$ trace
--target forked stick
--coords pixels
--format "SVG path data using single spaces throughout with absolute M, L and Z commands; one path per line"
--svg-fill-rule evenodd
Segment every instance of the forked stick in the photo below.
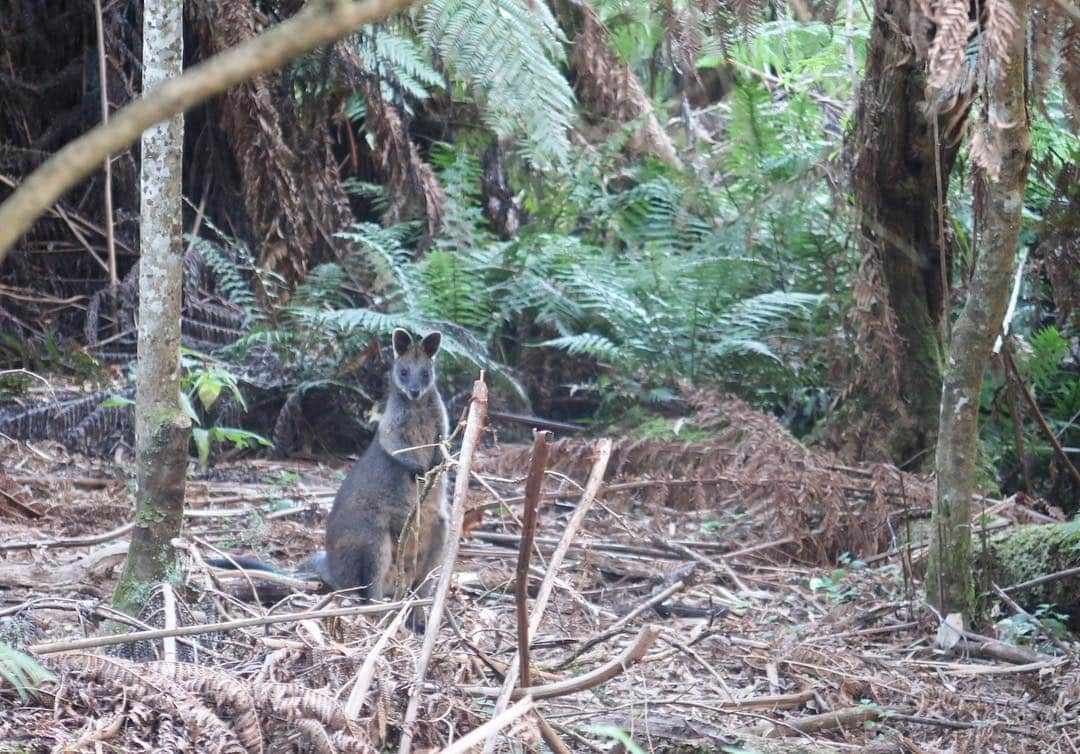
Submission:
M 571 544 L 602 484 L 612 449 L 612 441 L 607 437 L 597 443 L 596 458 L 584 491 L 558 545 L 549 562 L 548 568 L 537 595 L 529 623 L 529 641 L 535 636 L 540 624 L 560 566 Z M 506 709 L 518 680 L 519 665 L 515 660 L 508 669 L 495 709 L 496 715 Z M 486 754 L 493 752 L 496 741 L 497 730 L 486 739 L 483 751 Z

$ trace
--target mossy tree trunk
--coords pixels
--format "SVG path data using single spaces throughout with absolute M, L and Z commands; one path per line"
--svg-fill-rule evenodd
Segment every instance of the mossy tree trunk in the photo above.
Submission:
M 179 535 L 182 522 L 191 421 L 179 408 L 182 268 L 181 201 L 182 114 L 145 131 L 142 141 L 139 294 L 138 363 L 136 395 L 136 520 L 127 560 L 114 594 L 114 607 L 136 616 L 154 585 L 175 572 L 175 552 L 170 541 Z M 144 5 L 143 89 L 148 90 L 167 78 L 180 76 L 182 65 L 182 0 L 148 0 Z
M 1020 232 L 1024 192 L 1031 153 L 1024 70 L 1025 36 L 1023 23 L 1012 33 L 1006 61 L 992 56 L 988 64 L 987 111 L 975 128 L 985 128 L 996 150 L 996 179 L 989 178 L 985 169 L 980 172 L 985 198 L 981 205 L 979 252 L 966 301 L 953 330 L 945 368 L 936 459 L 937 489 L 932 519 L 933 529 L 926 584 L 927 598 L 943 614 L 959 612 L 971 616 L 974 605 L 971 559 L 970 507 L 974 484 L 980 390 L 993 343 L 1001 329 Z M 1026 19 L 1028 0 L 1011 0 L 1017 19 Z
M 861 229 L 860 244 L 883 294 L 867 305 L 881 325 L 860 328 L 861 343 L 857 399 L 858 412 L 874 437 L 873 444 L 896 463 L 908 462 L 934 447 L 937 429 L 943 355 L 940 324 L 946 307 L 943 273 L 949 268 L 950 244 L 940 228 L 947 227 L 947 207 L 941 207 L 937 197 L 946 195 L 959 139 L 944 139 L 947 119 L 963 119 L 965 104 L 955 113 L 938 115 L 938 124 L 926 116 L 924 61 L 918 50 L 926 50 L 928 29 L 910 0 L 877 0 L 864 76 L 855 113 L 852 180 Z

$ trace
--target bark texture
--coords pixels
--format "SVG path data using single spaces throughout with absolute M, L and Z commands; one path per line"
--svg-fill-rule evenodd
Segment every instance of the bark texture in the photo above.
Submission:
M 941 195 L 946 195 L 959 139 L 946 139 L 947 131 L 965 118 L 967 103 L 957 103 L 951 112 L 939 114 L 938 134 L 945 147 L 936 150 L 934 120 L 926 115 L 924 56 L 918 53 L 928 45 L 928 25 L 910 0 L 877 0 L 866 66 L 855 115 L 852 177 L 861 228 L 860 243 L 864 256 L 862 279 L 855 288 L 859 298 L 859 349 L 854 394 L 859 408 L 851 419 L 860 426 L 843 439 L 851 456 L 883 456 L 896 463 L 906 462 L 934 446 L 937 426 L 943 354 L 940 326 L 944 308 L 942 271 L 949 268 L 948 236 L 943 248 L 939 224 L 948 227 L 947 218 L 940 218 L 938 175 Z
M 174 570 L 175 554 L 170 541 L 179 535 L 182 523 L 188 444 L 192 423 L 179 407 L 181 312 L 183 265 L 181 183 L 183 128 L 182 114 L 148 129 L 142 138 L 141 187 L 141 256 L 139 270 L 138 374 L 136 388 L 136 518 L 127 560 L 114 594 L 114 606 L 130 615 L 137 615 L 151 589 Z M 183 54 L 182 0 L 148 0 L 144 6 L 143 87 L 147 90 L 181 73 Z
M 984 170 L 980 175 L 985 195 L 980 219 L 979 252 L 965 302 L 953 332 L 945 368 L 940 413 L 940 426 L 936 458 L 937 490 L 932 520 L 933 530 L 926 585 L 928 600 L 943 614 L 961 612 L 970 615 L 974 605 L 971 556 L 970 509 L 974 483 L 980 389 L 993 342 L 1000 331 L 1008 297 L 1014 258 L 1018 248 L 1024 193 L 1031 152 L 1024 68 L 1025 37 L 1022 24 L 1009 41 L 1007 60 L 992 57 L 988 64 L 985 123 L 998 154 L 995 180 L 990 180 Z M 1019 20 L 1027 16 L 1027 0 L 1010 0 Z
M 607 44 L 608 32 L 595 10 L 586 2 L 573 2 L 569 0 L 553 0 L 552 7 L 561 27 L 573 44 L 571 60 L 576 89 L 582 103 L 595 116 L 623 124 L 639 118 L 640 126 L 627 146 L 629 152 L 638 155 L 648 155 L 674 166 L 681 165 L 672 141 L 659 122 L 650 100 L 638 78 L 626 63 L 620 61 Z

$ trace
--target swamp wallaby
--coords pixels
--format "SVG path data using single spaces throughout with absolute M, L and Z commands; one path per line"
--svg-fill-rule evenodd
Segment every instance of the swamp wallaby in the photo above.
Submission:
M 334 590 L 357 589 L 362 597 L 371 600 L 393 595 L 398 584 L 428 592 L 427 577 L 442 560 L 447 532 L 446 483 L 442 475 L 430 481 L 426 474 L 440 463 L 440 443 L 448 436 L 448 416 L 435 382 L 435 358 L 441 342 L 441 334 L 435 331 L 416 343 L 406 331 L 398 329 L 393 332 L 394 359 L 388 379 L 388 395 L 375 438 L 354 465 L 336 495 L 327 521 L 326 549 L 307 558 L 295 572 L 314 574 Z M 232 558 L 240 567 L 277 571 L 281 570 L 251 558 Z M 220 567 L 235 567 L 225 559 L 207 561 Z

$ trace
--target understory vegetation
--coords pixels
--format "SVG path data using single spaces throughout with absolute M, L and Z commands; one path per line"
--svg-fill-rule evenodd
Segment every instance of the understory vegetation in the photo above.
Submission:
M 867 53 L 870 24 L 863 6 L 706 13 L 693 3 L 672 3 L 661 13 L 648 4 L 603 0 L 580 12 L 560 4 L 432 0 L 416 10 L 298 61 L 283 77 L 296 118 L 326 119 L 336 131 L 328 154 L 342 165 L 336 203 L 351 210 L 347 228 L 286 258 L 258 246 L 221 209 L 188 207 L 200 228 L 189 249 L 205 285 L 228 304 L 228 311 L 188 325 L 189 345 L 206 356 L 192 360 L 187 384 L 204 383 L 215 369 L 244 384 L 271 359 L 282 386 L 276 406 L 312 391 L 354 391 L 358 356 L 394 327 L 444 331 L 449 382 L 459 391 L 481 367 L 492 374 L 503 406 L 586 423 L 650 426 L 652 419 L 681 415 L 685 385 L 721 387 L 778 416 L 798 437 L 827 442 L 831 415 L 845 405 L 863 367 L 856 355 L 860 313 L 874 302 L 856 301 L 853 283 L 866 261 L 857 243 L 858 217 L 848 179 L 852 109 Z M 1019 341 L 1015 376 L 996 366 L 985 377 L 981 451 L 986 491 L 1067 491 L 1044 428 L 1032 417 L 1021 391 L 1030 389 L 1061 446 L 1080 446 L 1076 312 L 1046 241 L 1075 230 L 1077 141 L 1065 84 L 1051 80 L 1033 114 L 1034 159 L 1025 207 L 1025 258 L 1012 332 Z M 70 316 L 43 329 L 21 328 L 17 317 L 0 322 L 0 357 L 5 365 L 36 370 L 87 368 L 73 348 Z M 281 419 L 245 420 L 244 396 L 234 387 L 195 407 L 199 455 L 205 462 L 212 444 L 252 444 L 281 429 Z M 953 303 L 961 303 L 975 248 L 970 165 L 961 162 L 950 185 Z M 104 363 L 107 349 L 134 343 L 120 316 L 115 323 L 83 327 L 84 345 Z M 95 296 L 93 313 L 131 304 Z M 16 282 L 36 264 L 12 265 L 8 280 Z M 9 393 L 30 383 L 18 373 L 3 383 Z M 673 154 L 656 146 L 656 133 L 671 141 Z M 303 224 L 285 207 L 283 226 Z M 326 102 L 338 103 L 340 118 L 330 118 Z M 200 309 L 192 287 L 186 311 Z

